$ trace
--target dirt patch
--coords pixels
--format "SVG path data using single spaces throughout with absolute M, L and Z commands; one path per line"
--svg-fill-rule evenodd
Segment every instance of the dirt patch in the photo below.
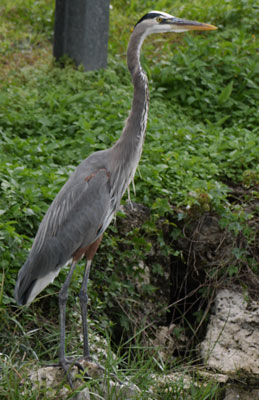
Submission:
M 35 48 L 32 52 L 31 49 L 25 50 L 21 50 L 15 49 L 15 51 L 11 52 L 0 59 L 0 69 L 3 83 L 10 82 L 12 81 L 16 74 L 20 74 L 20 71 L 24 68 L 38 65 L 47 64 L 51 63 L 52 59 L 52 46 L 49 42 L 44 45 L 46 46 Z
M 258 299 L 259 289 L 258 267 L 259 263 L 259 235 L 258 198 L 254 195 L 257 189 L 254 185 L 252 189 L 240 188 L 231 188 L 229 201 L 233 207 L 233 213 L 237 213 L 236 225 L 231 226 L 224 221 L 217 214 L 196 209 L 194 213 L 190 210 L 189 216 L 183 220 L 179 221 L 175 218 L 176 212 L 168 216 L 168 220 L 158 220 L 158 227 L 163 233 L 164 240 L 172 251 L 166 254 L 161 247 L 160 239 L 154 235 L 147 236 L 142 226 L 150 219 L 150 211 L 142 205 L 135 204 L 124 207 L 125 217 L 117 217 L 117 224 L 121 239 L 121 252 L 130 250 L 131 243 L 125 245 L 128 236 L 132 229 L 138 230 L 139 237 L 144 238 L 152 244 L 150 250 L 143 260 L 139 263 L 138 268 L 142 268 L 143 274 L 140 283 L 132 278 L 135 289 L 133 296 L 134 308 L 128 301 L 128 295 L 117 298 L 111 318 L 122 312 L 129 318 L 133 330 L 142 329 L 144 341 L 156 336 L 156 332 L 163 326 L 173 326 L 174 342 L 182 342 L 181 337 L 185 337 L 184 344 L 174 349 L 175 355 L 186 356 L 204 337 L 212 306 L 216 292 L 219 288 L 241 286 L 243 291 L 253 298 Z M 152 293 L 145 291 L 146 284 L 150 284 L 156 289 Z M 154 265 L 161 265 L 163 274 L 154 272 Z M 131 279 L 121 270 L 120 281 Z M 119 338 L 122 332 L 116 319 L 116 331 Z M 176 239 L 173 234 L 177 229 L 179 233 Z M 147 328 L 143 330 L 143 320 Z M 240 225 L 240 214 L 243 218 Z

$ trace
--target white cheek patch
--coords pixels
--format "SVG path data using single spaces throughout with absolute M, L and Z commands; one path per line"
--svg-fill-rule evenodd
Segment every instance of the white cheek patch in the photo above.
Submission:
M 188 31 L 189 30 L 185 28 L 180 26 L 169 24 L 157 24 L 159 25 L 154 25 L 150 27 L 145 31 L 144 38 L 149 35 L 151 34 L 160 33 L 172 32 L 179 33 Z

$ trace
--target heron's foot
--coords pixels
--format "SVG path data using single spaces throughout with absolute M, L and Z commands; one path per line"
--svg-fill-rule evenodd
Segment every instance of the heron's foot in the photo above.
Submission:
M 83 372 L 84 372 L 84 376 L 87 376 L 89 380 L 89 378 L 99 378 L 103 376 L 106 370 L 105 367 L 98 363 L 94 358 L 89 355 L 88 356 L 84 356 L 76 360 L 78 362 L 77 363 L 73 365 L 80 365 L 79 369 Z M 109 373 L 109 375 L 113 378 L 121 385 L 124 383 L 117 377 L 115 373 Z
M 92 378 L 97 379 L 102 377 L 105 373 L 106 369 L 90 356 L 82 356 L 84 357 L 75 358 L 71 357 L 67 357 L 63 360 L 60 359 L 59 363 L 53 364 L 48 364 L 48 366 L 57 367 L 61 367 L 64 371 L 67 377 L 69 385 L 74 389 L 73 381 L 76 379 L 75 376 L 76 375 L 75 370 L 73 367 L 77 367 L 77 373 L 82 374 L 83 378 L 87 380 Z M 109 373 L 109 375 L 117 381 L 121 385 L 124 383 L 117 377 L 115 373 Z
M 86 367 L 90 376 L 93 377 L 103 375 L 106 370 L 104 366 L 101 365 L 95 360 L 90 356 L 84 356 L 83 358 L 82 356 L 81 362 L 84 364 L 86 364 Z M 109 375 L 113 378 L 121 385 L 124 383 L 117 377 L 115 373 L 109 373 Z
M 72 389 L 76 388 L 74 387 L 76 386 L 72 383 L 76 380 L 76 375 L 77 373 L 81 373 L 83 375 L 84 379 L 88 379 L 92 376 L 88 374 L 85 366 L 81 364 L 82 358 L 77 358 L 67 357 L 69 358 L 60 359 L 58 363 L 48 364 L 45 366 L 49 367 L 62 368 L 65 373 L 66 376 L 69 384 Z M 76 370 L 74 367 L 77 367 L 77 372 Z
M 74 364 L 65 359 L 64 360 L 60 360 L 59 365 L 64 371 L 67 378 L 69 384 L 72 389 L 74 389 L 73 378 L 71 372 L 72 372 L 71 370 Z
M 87 375 L 92 378 L 97 378 L 102 376 L 105 371 L 105 368 L 102 366 L 95 360 L 90 356 L 84 356 L 82 357 L 77 359 L 76 361 L 76 365 L 79 366 L 80 364 L 80 370 L 85 372 L 86 371 L 87 371 Z

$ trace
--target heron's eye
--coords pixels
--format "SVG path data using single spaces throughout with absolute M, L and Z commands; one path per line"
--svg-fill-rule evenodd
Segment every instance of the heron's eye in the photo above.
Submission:
M 157 17 L 156 20 L 159 24 L 160 23 L 163 21 L 163 18 L 161 17 Z

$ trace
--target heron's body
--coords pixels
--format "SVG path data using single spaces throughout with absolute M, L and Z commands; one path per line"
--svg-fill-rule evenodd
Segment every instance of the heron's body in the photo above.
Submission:
M 115 167 L 114 158 L 118 149 L 111 149 L 96 153 L 88 158 L 80 164 L 63 187 L 49 208 L 40 225 L 28 258 L 19 275 L 19 290 L 16 295 L 18 304 L 29 304 L 58 274 L 61 268 L 71 259 L 77 256 L 78 251 L 95 242 L 107 228 L 119 206 L 121 198 L 134 174 L 134 169 L 126 176 L 122 176 L 118 186 L 118 179 L 124 170 L 126 161 Z
M 147 121 L 148 107 L 148 90 L 147 79 L 138 62 L 139 67 L 133 71 L 133 81 L 142 78 L 136 87 L 131 111 L 121 137 L 112 148 L 93 153 L 79 165 L 55 198 L 48 210 L 40 225 L 27 261 L 20 271 L 15 293 L 18 304 L 28 304 L 50 283 L 54 280 L 62 267 L 80 251 L 96 241 L 109 225 L 120 204 L 121 198 L 134 176 L 137 165 L 141 156 Z M 130 45 L 135 46 L 134 39 Z M 140 113 L 136 110 L 141 106 Z M 138 50 L 135 57 L 139 57 Z
M 214 30 L 214 26 L 186 20 L 179 19 L 165 13 L 154 11 L 145 15 L 136 25 L 131 36 L 127 53 L 128 67 L 132 77 L 134 92 L 132 107 L 121 136 L 112 148 L 97 152 L 92 154 L 79 165 L 58 194 L 49 208 L 39 227 L 31 250 L 27 260 L 19 272 L 15 290 L 15 298 L 19 304 L 29 304 L 57 275 L 62 267 L 72 258 L 72 264 L 71 269 L 60 293 L 60 305 L 61 341 L 60 362 L 67 372 L 65 356 L 65 306 L 67 298 L 67 290 L 76 263 L 81 257 L 86 256 L 87 262 L 80 297 L 83 323 L 84 343 L 84 356 L 89 356 L 87 333 L 86 312 L 87 295 L 86 290 L 88 276 L 92 259 L 99 245 L 103 233 L 110 223 L 119 206 L 121 198 L 134 176 L 141 155 L 147 123 L 149 96 L 147 78 L 141 67 L 140 60 L 140 52 L 142 44 L 146 36 L 153 33 L 166 32 L 183 32 L 187 30 Z

